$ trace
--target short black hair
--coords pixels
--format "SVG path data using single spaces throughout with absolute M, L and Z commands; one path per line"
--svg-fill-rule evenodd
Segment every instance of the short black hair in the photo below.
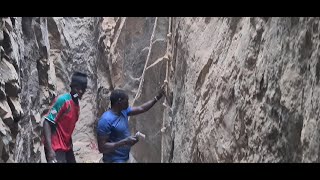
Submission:
M 71 88 L 76 87 L 80 87 L 86 89 L 87 87 L 87 74 L 76 71 L 77 72 L 74 72 L 71 79 L 71 83 L 70 86 Z
M 112 91 L 110 97 L 111 106 L 115 105 L 115 104 L 123 99 L 128 98 L 128 96 L 125 92 L 125 91 L 120 89 L 116 89 Z

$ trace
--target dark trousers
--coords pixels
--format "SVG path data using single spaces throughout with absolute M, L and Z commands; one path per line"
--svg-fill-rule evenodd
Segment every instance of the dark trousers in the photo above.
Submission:
M 76 163 L 75 157 L 74 154 L 73 149 L 70 150 L 65 152 L 66 151 L 63 151 L 59 150 L 55 151 L 56 155 L 56 159 L 58 163 Z M 47 153 L 47 151 L 45 147 L 44 150 L 47 162 L 48 162 Z

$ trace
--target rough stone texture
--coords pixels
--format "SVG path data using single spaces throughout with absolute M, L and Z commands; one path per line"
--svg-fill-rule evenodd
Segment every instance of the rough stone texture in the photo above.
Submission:
M 135 106 L 140 105 L 154 98 L 164 80 L 166 71 L 166 62 L 162 58 L 166 53 L 168 25 L 168 18 L 156 18 L 154 23 L 151 26 L 153 30 L 152 34 L 149 40 L 149 51 L 146 60 L 148 61 L 146 65 L 145 71 L 142 77 L 143 81 L 141 84 L 141 95 L 138 95 L 133 105 Z M 146 135 L 146 139 L 139 141 L 132 149 L 132 153 L 135 159 L 139 162 L 161 162 L 161 136 L 160 129 L 162 128 L 163 118 L 163 112 L 164 108 L 162 105 L 162 100 L 156 104 L 147 112 L 140 115 L 134 116 L 130 118 L 130 124 L 132 128 L 132 133 L 135 134 L 138 130 Z
M 49 86 L 47 81 L 44 80 L 48 78 L 48 74 L 43 71 L 49 62 L 48 58 L 50 46 L 48 38 L 47 23 L 47 19 L 42 17 L 35 17 L 34 18 L 28 17 L 18 18 L 16 24 L 15 33 L 18 45 L 14 48 L 18 53 L 17 58 L 20 65 L 19 67 L 21 70 L 19 76 L 21 83 L 21 100 L 20 98 L 21 105 L 24 115 L 19 123 L 21 127 L 17 136 L 14 154 L 14 158 L 15 162 L 40 162 L 41 152 L 41 133 L 42 121 L 36 121 L 34 117 L 37 113 L 43 114 L 45 109 L 42 106 L 49 106 L 49 101 L 45 101 L 46 98 L 54 98 L 54 88 Z
M 17 52 L 17 31 L 14 30 L 16 18 L 1 17 L 0 20 L 0 86 L 0 150 L 0 162 L 13 162 L 13 157 L 15 142 L 19 127 L 17 123 L 21 118 L 23 114 L 20 103 L 19 98 L 19 94 L 21 91 L 20 84 L 20 80 L 18 75 L 19 70 Z
M 110 52 L 111 44 L 115 36 L 115 28 L 120 26 L 121 18 L 107 17 L 109 18 L 102 18 L 98 31 L 99 31 L 98 46 L 97 71 L 98 81 L 97 79 L 98 86 L 97 97 L 97 121 L 101 116 L 107 109 L 110 103 L 109 100 L 110 91 L 114 90 L 114 85 L 113 85 L 111 72 L 112 68 L 111 69 L 112 64 L 110 56 L 111 56 Z
M 162 145 L 165 156 L 162 162 L 319 162 L 319 142 L 318 109 L 317 102 L 318 92 L 319 28 L 319 18 L 241 18 L 176 18 L 174 25 L 174 36 L 176 47 L 174 55 L 174 82 L 172 116 L 167 119 L 167 123 L 171 124 L 171 130 L 163 135 L 168 140 Z
M 127 18 L 121 18 L 117 21 L 120 21 L 117 29 L 117 25 L 115 25 L 115 34 L 111 42 L 110 49 L 111 73 L 113 88 L 121 88 L 125 90 L 129 95 L 131 102 L 132 102 L 139 85 L 140 80 L 145 64 L 147 56 L 150 47 L 150 39 L 153 28 L 152 24 L 154 23 L 155 18 L 147 18 L 143 17 L 137 18 L 129 17 Z

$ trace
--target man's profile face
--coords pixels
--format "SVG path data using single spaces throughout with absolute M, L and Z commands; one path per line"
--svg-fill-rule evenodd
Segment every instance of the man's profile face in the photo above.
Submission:
M 123 99 L 121 103 L 122 104 L 122 108 L 123 110 L 128 108 L 129 104 L 128 101 L 128 97 L 127 97 Z
M 86 88 L 76 87 L 75 89 L 78 95 L 78 98 L 81 99 L 86 90 Z

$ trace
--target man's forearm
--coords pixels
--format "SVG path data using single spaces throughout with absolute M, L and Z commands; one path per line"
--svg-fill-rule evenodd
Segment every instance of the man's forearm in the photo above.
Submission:
M 51 142 L 51 127 L 48 121 L 46 120 L 44 120 L 44 130 L 45 144 L 46 148 L 51 151 L 52 149 L 53 151 L 52 147 Z
M 141 105 L 136 107 L 132 107 L 131 112 L 127 115 L 131 116 L 136 115 L 143 113 L 147 111 L 152 107 L 153 107 L 154 104 L 162 98 L 163 94 L 164 93 L 160 93 L 152 99 Z
M 143 110 L 144 112 L 148 111 L 152 106 L 153 108 L 153 105 L 158 101 L 154 98 L 151 100 L 150 100 L 147 102 L 140 106 Z
M 106 142 L 103 146 L 103 153 L 109 153 L 114 151 L 118 148 L 126 145 L 126 144 L 124 140 L 119 140 L 121 141 L 110 143 L 112 142 Z

